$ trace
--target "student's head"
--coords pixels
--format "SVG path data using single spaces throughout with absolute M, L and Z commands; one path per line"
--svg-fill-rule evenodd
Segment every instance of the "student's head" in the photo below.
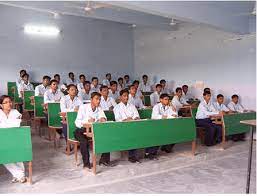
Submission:
M 164 88 L 166 84 L 166 80 L 162 79 L 161 81 L 160 79 L 160 83 L 162 87 L 163 88 Z
M 70 96 L 70 97 L 74 97 L 77 96 L 78 90 L 77 91 L 77 86 L 73 84 L 69 84 L 67 87 L 67 91 Z
M 233 94 L 235 95 L 232 95 L 231 100 L 232 98 L 232 100 L 236 105 L 238 103 L 239 97 L 237 94 Z
M 50 83 L 51 78 L 48 76 L 43 76 L 43 81 L 42 82 L 45 87 L 49 85 Z
M 83 83 L 86 81 L 86 78 L 84 74 L 81 74 L 79 77 L 80 82 Z
M 58 88 L 58 81 L 54 79 L 50 81 L 50 88 L 54 91 L 56 91 Z
M 98 78 L 96 77 L 92 77 L 92 85 L 96 87 L 98 84 Z
M 188 85 L 183 85 L 182 87 L 182 91 L 186 94 L 188 91 Z
M 11 97 L 7 95 L 2 95 L 0 98 L 0 106 L 2 110 L 6 111 L 10 111 L 13 107 L 13 101 Z
M 25 84 L 26 83 L 27 84 L 29 80 L 29 74 L 26 73 L 21 76 L 21 77 Z
M 110 88 L 112 92 L 118 91 L 117 90 L 117 82 L 115 81 L 111 81 L 110 84 Z
M 120 91 L 120 101 L 125 104 L 127 104 L 129 96 L 127 95 L 129 95 L 129 91 L 126 89 L 124 89 Z
M 103 97 L 108 97 L 109 89 L 108 91 L 108 86 L 104 85 L 103 84 L 100 88 L 100 92 Z
M 210 101 L 211 97 L 211 92 L 209 91 L 205 91 L 203 94 L 204 100 L 208 103 Z
M 20 70 L 19 74 L 20 72 L 20 77 L 28 72 L 25 71 L 27 70 Z
M 135 95 L 137 91 L 137 89 L 135 85 L 130 85 L 129 88 L 129 92 L 131 95 Z
M 59 82 L 58 83 L 60 82 L 60 75 L 59 74 L 55 74 L 54 77 L 55 80 Z
M 123 78 L 121 77 L 118 78 L 118 82 L 121 86 L 123 83 Z
M 210 88 L 206 87 L 208 88 L 204 88 L 204 92 L 208 92 L 206 91 L 211 92 Z
M 182 88 L 181 87 L 177 87 L 175 91 L 177 96 L 180 97 L 182 96 Z
M 160 102 L 163 103 L 161 104 L 166 106 L 169 105 L 169 95 L 165 93 L 164 93 L 160 95 Z
M 125 74 L 124 79 L 126 83 L 129 82 L 130 77 L 128 76 L 130 75 L 126 75 Z
M 70 79 L 74 79 L 75 77 L 73 72 L 69 72 L 69 74 L 68 75 Z
M 148 80 L 148 76 L 147 75 L 143 75 L 142 77 L 144 84 L 146 84 Z
M 91 86 L 90 81 L 85 81 L 83 84 L 85 91 L 88 92 L 91 90 Z
M 135 87 L 137 91 L 139 85 L 139 81 L 137 80 L 136 79 L 133 83 L 133 84 Z
M 100 103 L 101 94 L 97 92 L 93 92 L 91 95 L 91 105 L 95 107 L 97 107 L 101 104 Z
M 224 102 L 224 96 L 222 94 L 218 94 L 217 97 L 217 101 L 220 105 L 221 104 Z
M 162 85 L 161 84 L 157 84 L 156 86 L 156 90 L 159 94 L 160 93 L 162 89 Z
M 111 79 L 111 73 L 107 73 L 106 75 L 106 79 L 110 81 Z

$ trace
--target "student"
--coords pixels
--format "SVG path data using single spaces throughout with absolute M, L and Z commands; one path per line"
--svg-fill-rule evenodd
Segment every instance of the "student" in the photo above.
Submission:
M 49 89 L 49 86 L 51 78 L 48 76 L 43 76 L 42 84 L 41 84 L 37 86 L 36 85 L 35 92 L 35 96 L 44 96 L 44 93 L 47 92 L 45 91 Z
M 124 84 L 123 79 L 121 76 L 119 79 L 118 77 L 118 84 L 117 88 L 119 92 L 125 88 Z
M 132 83 L 132 86 L 133 84 L 136 89 L 136 95 L 142 99 L 143 99 L 143 97 L 142 93 L 139 89 L 139 82 L 140 81 L 136 80 Z
M 162 87 L 160 84 L 157 84 L 155 90 L 155 92 L 150 95 L 150 99 L 151 105 L 152 107 L 156 105 L 156 104 L 160 102 L 160 98 Z
M 140 82 L 139 89 L 142 93 L 143 92 L 151 92 L 151 86 L 148 82 L 148 76 L 147 75 L 143 75 L 142 78 L 143 81 L 142 82 L 141 84 Z
M 185 106 L 189 106 L 189 104 L 187 104 L 187 102 L 183 99 L 182 98 L 182 88 L 178 87 L 177 89 L 176 87 L 176 93 L 171 102 L 174 107 L 175 107 L 176 111 L 179 111 L 179 109 Z
M 166 80 L 162 79 L 161 81 L 160 79 L 160 83 L 162 87 L 162 91 L 161 92 L 162 94 L 165 93 L 169 95 L 170 93 L 171 95 L 171 92 L 168 88 L 166 84 Z
M 71 84 L 67 86 L 68 95 L 61 97 L 60 102 L 60 109 L 62 113 L 72 112 L 76 111 L 77 112 L 79 108 L 79 106 L 83 104 L 81 100 L 79 99 L 77 95 L 78 91 L 76 85 L 72 84 Z M 63 131 L 64 137 L 65 135 L 65 139 L 67 142 L 67 124 L 62 123 Z
M 223 104 L 224 102 L 224 96 L 222 94 L 218 94 L 217 97 L 217 101 L 213 103 L 214 108 L 218 111 L 220 112 L 224 112 L 222 113 L 225 114 L 229 112 L 230 110 Z
M 140 119 L 139 114 L 136 108 L 133 104 L 128 103 L 129 93 L 127 89 L 125 89 L 120 91 L 120 100 L 121 102 L 115 106 L 113 112 L 114 110 L 115 119 L 117 122 L 128 121 L 138 120 Z M 137 157 L 137 150 L 135 149 L 133 150 L 129 150 L 129 155 L 128 160 L 133 163 L 140 163 L 139 159 Z
M 68 77 L 68 79 L 66 81 L 66 85 L 72 84 L 77 85 L 78 83 L 78 82 L 75 78 L 75 76 L 73 72 L 69 72 Z
M 26 91 L 34 91 L 34 87 L 33 86 L 29 81 L 29 74 L 25 73 L 27 74 L 22 75 L 22 81 L 19 86 L 18 89 L 18 91 L 19 97 L 23 97 L 23 92 Z
M 118 92 L 117 87 L 118 83 L 115 81 L 111 81 L 110 83 L 109 96 L 113 98 L 116 102 L 119 102 L 119 90 Z
M 19 77 L 16 81 L 16 85 L 18 90 L 19 85 L 22 83 L 22 76 L 27 73 L 26 70 L 20 70 L 19 75 Z
M 110 73 L 107 73 L 106 76 L 106 80 L 105 78 L 102 82 L 102 85 L 104 85 L 108 87 L 110 87 L 110 82 L 112 78 Z
M 78 84 L 77 83 L 77 88 L 79 92 L 84 89 L 84 83 L 86 80 L 86 78 L 84 74 L 82 74 L 79 76 L 79 80 L 80 80 Z
M 144 109 L 147 107 L 145 106 L 144 105 L 141 98 L 137 95 L 137 91 L 135 85 L 131 85 L 129 88 L 129 96 L 128 103 L 129 103 L 135 106 L 136 108 L 140 109 Z
M 193 98 L 191 97 L 193 96 L 189 94 L 188 91 L 188 85 L 183 85 L 182 88 L 182 97 L 181 97 L 185 103 L 186 102 L 190 100 L 189 99 Z
M 89 81 L 85 81 L 83 85 L 84 85 L 84 90 L 83 88 L 80 92 L 79 90 L 78 96 L 82 101 L 84 103 L 89 103 L 91 99 L 91 92 L 92 94 L 91 89 L 91 83 Z
M 50 88 L 45 92 L 44 97 L 44 104 L 50 103 L 59 102 L 62 97 L 64 96 L 62 92 L 58 89 L 58 81 L 54 79 L 50 81 Z
M 124 84 L 124 88 L 129 88 L 129 87 L 132 83 L 130 80 L 130 79 L 129 75 L 125 75 L 124 78 L 125 83 Z
M 62 93 L 66 93 L 67 88 L 66 85 L 61 82 L 61 79 L 59 74 L 55 74 L 54 77 L 55 80 L 58 81 L 58 90 L 59 88 Z
M 2 95 L 0 98 L 0 108 L 1 106 L 0 113 L 0 128 L 7 128 L 16 127 L 20 127 L 21 119 L 22 115 L 15 109 L 11 109 L 13 108 L 13 102 L 11 97 L 6 95 Z M 12 175 L 13 176 L 12 183 L 20 182 L 21 183 L 25 183 L 27 180 L 25 176 L 25 170 L 23 162 L 15 162 L 17 163 L 13 163 L 3 164 Z
M 157 104 L 153 107 L 151 119 L 168 119 L 175 118 L 178 116 L 177 112 L 173 110 L 173 108 L 169 106 L 169 95 L 165 93 L 160 95 L 160 103 Z M 152 159 L 156 159 L 158 148 L 159 150 L 159 146 L 155 146 L 155 147 L 146 148 L 145 151 L 145 158 Z M 161 150 L 166 152 L 167 153 L 171 153 L 173 148 L 175 144 L 168 144 L 170 145 L 165 145 L 161 147 Z
M 77 128 L 74 134 L 75 138 L 80 142 L 80 149 L 82 157 L 83 163 L 83 167 L 89 169 L 91 169 L 90 161 L 89 160 L 90 156 L 89 151 L 89 142 L 87 137 L 84 133 L 84 128 L 83 128 L 86 123 L 99 122 L 105 122 L 107 119 L 104 112 L 100 106 L 100 102 L 101 94 L 97 92 L 93 92 L 91 95 L 91 102 L 87 104 L 81 105 L 79 108 L 77 117 L 75 121 L 75 124 Z
M 94 92 L 100 92 L 100 88 L 98 84 L 98 78 L 96 77 L 92 77 L 91 87 L 91 91 Z
M 108 90 L 108 86 L 104 86 L 104 85 L 100 87 L 101 99 L 100 104 L 101 108 L 105 111 L 108 111 L 113 110 L 113 109 L 117 104 L 113 98 L 108 96 L 109 92 Z
M 220 143 L 222 138 L 222 126 L 220 125 L 218 125 L 212 122 L 211 117 L 214 116 L 222 115 L 222 112 L 217 111 L 213 106 L 213 105 L 210 100 L 211 99 L 211 95 L 210 91 L 207 91 L 203 93 L 203 101 L 199 104 L 196 115 L 196 125 L 200 127 L 204 127 L 205 129 L 205 142 L 206 146 L 211 146 L 216 144 L 214 143 Z

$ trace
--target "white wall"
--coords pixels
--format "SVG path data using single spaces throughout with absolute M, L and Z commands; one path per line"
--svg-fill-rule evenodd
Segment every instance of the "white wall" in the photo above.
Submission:
M 192 86 L 198 81 L 203 81 L 205 85 L 214 90 L 214 95 L 221 93 L 228 97 L 235 93 L 241 95 L 242 104 L 247 108 L 256 109 L 256 85 L 255 81 L 256 75 L 256 49 L 255 38 L 249 38 L 239 41 L 222 42 L 225 38 L 231 38 L 231 34 L 205 27 L 200 27 L 186 25 L 179 30 L 171 32 L 153 29 L 141 28 L 136 28 L 134 32 L 135 50 L 134 48 L 135 56 L 134 71 L 138 77 L 145 73 L 151 77 L 152 82 L 157 82 L 161 79 L 164 78 L 170 82 L 170 86 L 174 88 L 186 83 Z M 200 90 L 194 92 L 200 97 Z
M 102 79 L 107 72 L 115 73 L 114 77 L 127 73 L 132 75 L 133 71 L 134 56 L 133 49 L 133 33 L 131 28 L 126 25 L 120 23 L 110 22 L 102 20 L 96 20 L 73 16 L 63 16 L 57 20 L 53 19 L 50 15 L 40 13 L 33 11 L 9 7 L 1 5 L 0 8 L 0 66 L 1 70 L 0 85 L 0 94 L 6 93 L 6 81 L 15 81 L 18 75 L 18 71 L 23 68 L 27 69 L 31 75 L 31 79 L 35 81 L 40 81 L 44 74 L 52 75 L 58 73 L 66 77 L 67 73 L 72 71 L 76 74 L 84 73 L 90 80 L 92 75 L 97 75 Z M 49 24 L 58 26 L 62 31 L 61 35 L 56 38 L 35 37 L 24 34 L 22 27 L 27 23 L 42 24 Z

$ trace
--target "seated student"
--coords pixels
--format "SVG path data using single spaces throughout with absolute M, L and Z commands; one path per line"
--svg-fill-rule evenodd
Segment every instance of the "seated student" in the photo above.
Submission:
M 39 85 L 35 87 L 35 96 L 44 96 L 44 92 L 45 93 L 48 88 L 49 90 L 49 86 L 51 78 L 48 76 L 43 76 L 43 79 L 42 84 Z
M 178 87 L 177 89 L 176 87 L 176 93 L 171 102 L 172 104 L 175 108 L 178 113 L 179 111 L 179 109 L 185 106 L 189 106 L 189 104 L 187 104 L 187 102 L 183 99 L 182 98 L 182 88 Z
M 80 149 L 82 157 L 83 163 L 83 167 L 91 170 L 89 149 L 89 144 L 88 137 L 83 133 L 85 132 L 84 128 L 83 128 L 86 123 L 99 122 L 105 122 L 107 119 L 104 112 L 100 106 L 100 102 L 101 94 L 97 92 L 93 92 L 91 95 L 91 101 L 90 103 L 81 105 L 79 108 L 77 117 L 75 121 L 75 124 L 77 128 L 74 134 L 74 136 L 80 143 Z
M 150 96 L 150 100 L 151 104 L 152 107 L 156 105 L 156 104 L 160 102 L 160 98 L 162 87 L 160 84 L 157 84 L 155 89 L 155 93 L 154 91 Z
M 148 76 L 147 75 L 143 75 L 142 78 L 143 81 L 142 82 L 141 84 L 140 82 L 139 89 L 142 93 L 143 92 L 151 92 L 151 86 L 148 81 Z
M 58 81 L 58 90 L 59 88 L 62 93 L 66 93 L 67 88 L 66 85 L 61 82 L 61 79 L 59 74 L 55 74 L 54 77 L 55 80 Z
M 113 98 L 108 96 L 109 92 L 108 90 L 108 86 L 106 86 L 102 85 L 100 88 L 101 99 L 100 103 L 100 107 L 105 111 L 113 110 L 113 109 L 117 104 Z
M 132 83 L 130 80 L 130 79 L 129 75 L 125 75 L 124 78 L 125 83 L 124 84 L 124 88 L 128 88 Z
M 102 82 L 102 86 L 103 85 L 110 87 L 110 83 L 111 79 L 112 78 L 110 73 L 107 73 L 106 76 L 106 80 L 105 78 Z
M 77 83 L 77 88 L 79 92 L 84 89 L 84 83 L 86 80 L 86 78 L 84 74 L 82 74 L 79 76 L 79 80 L 80 80 L 78 84 Z
M 191 96 L 188 92 L 188 85 L 183 85 L 182 88 L 182 99 L 185 101 L 183 102 L 187 102 L 191 97 L 192 99 L 192 94 Z
M 16 84 L 17 88 L 17 90 L 22 81 L 22 76 L 27 73 L 26 70 L 20 70 L 19 74 L 19 78 L 16 80 Z
M 118 83 L 115 81 L 111 81 L 110 83 L 109 96 L 113 98 L 116 102 L 119 102 L 119 90 L 118 92 L 117 87 Z
M 62 113 L 78 111 L 79 107 L 79 106 L 83 104 L 81 100 L 79 99 L 77 95 L 78 91 L 76 85 L 72 84 L 71 84 L 67 86 L 68 95 L 63 96 L 60 100 L 60 109 Z M 67 142 L 67 124 L 62 123 L 63 131 L 63 133 L 65 137 L 65 138 Z
M 177 113 L 173 108 L 169 106 L 169 95 L 165 93 L 160 95 L 160 103 L 157 104 L 153 107 L 151 119 L 166 119 L 175 118 L 179 115 Z M 159 147 L 160 146 L 156 146 L 154 147 L 150 147 L 145 149 L 145 158 L 154 159 L 156 158 Z M 166 152 L 167 153 L 171 153 L 173 148 L 175 144 L 168 144 L 170 145 L 165 145 L 161 147 L 161 150 Z
M 143 99 L 143 97 L 142 93 L 139 89 L 139 82 L 140 81 L 137 80 L 133 81 L 132 86 L 133 84 L 136 89 L 136 95 L 142 99 Z
M 136 108 L 133 104 L 128 103 L 129 95 L 129 93 L 127 89 L 125 89 L 120 91 L 120 103 L 115 106 L 113 112 L 114 110 L 115 119 L 117 122 L 128 121 L 138 120 L 140 119 L 139 114 Z M 137 163 L 136 162 L 140 163 L 139 159 L 137 157 L 137 150 L 135 149 L 131 150 L 129 150 L 128 160 L 133 163 Z
M 125 87 L 123 82 L 123 78 L 121 77 L 119 78 L 118 79 L 118 83 L 117 87 L 118 91 L 120 91 L 124 89 Z
M 11 109 L 13 108 L 13 102 L 11 97 L 6 95 L 2 95 L 0 98 L 0 108 L 1 106 L 0 113 L 0 128 L 7 128 L 16 127 L 20 127 L 21 119 L 22 115 L 15 109 Z M 12 175 L 13 176 L 12 183 L 20 182 L 21 183 L 25 183 L 27 180 L 25 176 L 25 170 L 23 162 L 15 162 L 17 163 L 13 163 L 3 164 Z
M 73 72 L 69 72 L 68 77 L 66 81 L 66 85 L 72 84 L 77 85 L 78 83 L 78 82 L 75 78 L 75 76 Z
M 91 83 L 89 81 L 85 81 L 83 85 L 84 85 L 84 90 L 83 88 L 80 92 L 79 90 L 78 96 L 82 101 L 84 103 L 89 103 L 91 99 L 91 92 L 92 94 L 91 89 Z
M 58 81 L 54 79 L 50 81 L 50 88 L 45 92 L 44 97 L 44 104 L 50 103 L 59 102 L 62 97 L 64 96 L 62 92 L 58 89 Z
M 96 77 L 92 77 L 91 87 L 91 91 L 94 92 L 100 92 L 100 87 L 98 83 L 98 78 Z
M 19 86 L 18 89 L 18 93 L 20 98 L 21 97 L 23 96 L 23 92 L 26 91 L 33 91 L 34 89 L 33 85 L 29 82 L 29 74 L 25 73 L 27 74 L 22 75 L 22 81 Z
M 166 82 L 167 81 L 163 79 L 159 81 L 161 82 L 160 83 L 162 87 L 162 89 L 161 93 L 165 93 L 169 95 L 170 93 L 171 95 L 171 90 L 167 87 Z
M 203 93 L 208 92 L 210 92 L 211 93 L 211 89 L 209 87 L 205 87 L 207 88 L 204 88 Z M 199 100 L 202 102 L 203 100 L 204 102 L 204 98 L 202 95 Z M 212 93 L 211 95 L 211 97 L 210 102 L 213 103 L 214 101 L 213 100 Z
M 145 106 L 144 105 L 141 98 L 137 95 L 137 91 L 135 85 L 131 85 L 129 88 L 129 96 L 128 103 L 129 103 L 133 105 L 137 108 L 139 109 L 143 109 L 147 107 Z
M 210 91 L 207 91 L 203 93 L 203 101 L 199 104 L 196 115 L 196 125 L 200 127 L 204 127 L 205 129 L 205 142 L 206 146 L 211 146 L 221 142 L 222 138 L 222 126 L 220 125 L 218 125 L 212 122 L 211 117 L 215 116 L 222 115 L 222 112 L 217 111 L 214 107 L 210 100 L 211 99 L 211 95 Z
M 224 96 L 222 94 L 218 94 L 217 97 L 217 101 L 213 103 L 214 108 L 218 111 L 221 112 L 223 112 L 223 114 L 229 113 L 231 111 L 223 104 L 224 102 Z

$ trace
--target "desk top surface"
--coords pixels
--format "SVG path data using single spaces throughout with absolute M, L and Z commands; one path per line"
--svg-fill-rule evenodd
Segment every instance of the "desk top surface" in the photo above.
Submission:
M 256 120 L 244 120 L 239 122 L 242 124 L 251 125 L 252 126 L 256 126 Z

